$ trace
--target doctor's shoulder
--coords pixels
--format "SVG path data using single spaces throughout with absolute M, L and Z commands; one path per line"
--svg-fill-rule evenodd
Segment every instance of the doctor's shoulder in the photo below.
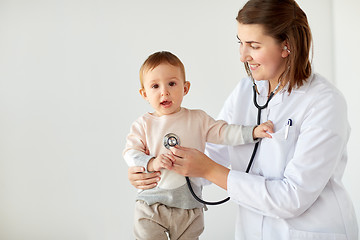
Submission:
M 313 128 L 318 127 L 322 129 L 326 129 L 331 130 L 335 134 L 341 136 L 348 131 L 349 126 L 347 116 L 347 107 L 345 99 L 342 93 L 331 83 L 323 77 L 317 74 L 314 74 L 312 79 L 307 83 L 309 84 L 302 99 L 302 102 L 298 105 L 302 111 L 304 119 L 307 119 L 308 126 Z
M 252 88 L 253 83 L 250 77 L 248 76 L 243 78 L 238 82 L 238 83 L 234 89 L 233 91 L 234 93 L 238 93 L 244 91 L 248 92 L 249 91 L 249 87 Z
M 243 100 L 247 101 L 246 102 L 245 104 L 247 104 L 248 99 L 252 101 L 252 97 L 253 91 L 252 89 L 253 83 L 250 77 L 244 77 L 238 82 L 234 88 L 225 101 L 224 106 L 231 109 L 233 108 L 237 108 L 238 104 L 244 104 Z
M 344 96 L 338 88 L 332 83 L 324 77 L 319 74 L 315 73 L 312 76 L 313 79 L 311 80 L 310 85 L 308 89 L 308 94 L 312 96 L 313 96 L 315 102 L 323 102 L 327 104 L 336 105 L 338 104 L 344 106 L 342 107 L 346 107 L 345 97 Z

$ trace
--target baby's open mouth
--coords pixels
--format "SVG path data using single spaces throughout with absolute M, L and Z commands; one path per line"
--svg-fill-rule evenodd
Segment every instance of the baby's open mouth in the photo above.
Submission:
M 167 106 L 171 104 L 171 101 L 162 101 L 160 104 L 164 106 Z

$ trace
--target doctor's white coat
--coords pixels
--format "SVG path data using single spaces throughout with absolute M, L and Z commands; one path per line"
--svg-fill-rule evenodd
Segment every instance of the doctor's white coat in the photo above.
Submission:
M 340 92 L 321 76 L 315 74 L 301 87 L 293 90 L 290 95 L 285 89 L 276 94 L 269 104 L 267 108 L 262 110 L 261 123 L 271 119 L 276 127 L 271 139 L 267 138 L 261 140 L 254 162 L 249 174 L 245 172 L 254 144 L 250 144 L 233 147 L 207 144 L 207 153 L 214 160 L 226 166 L 231 165 L 231 170 L 228 177 L 228 194 L 239 207 L 236 225 L 236 239 L 293 240 L 321 239 L 358 240 L 357 222 L 352 203 L 341 181 L 347 160 L 347 154 L 346 147 L 350 132 L 347 116 L 346 102 Z M 256 121 L 257 110 L 253 103 L 252 81 L 248 78 L 244 78 L 237 86 L 227 100 L 220 114 L 219 118 L 233 124 L 253 125 Z M 260 95 L 257 99 L 260 106 L 266 102 L 268 91 L 268 81 L 256 81 Z M 287 138 L 285 138 L 285 126 L 290 118 L 293 124 L 289 129 Z

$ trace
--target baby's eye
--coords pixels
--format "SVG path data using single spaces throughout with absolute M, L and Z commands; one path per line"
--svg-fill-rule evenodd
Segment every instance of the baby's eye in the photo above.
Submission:
M 159 87 L 159 85 L 158 84 L 154 84 L 153 86 L 152 84 L 152 88 L 156 88 L 155 89 Z
M 170 81 L 169 86 L 175 86 L 177 84 L 175 82 L 171 82 Z

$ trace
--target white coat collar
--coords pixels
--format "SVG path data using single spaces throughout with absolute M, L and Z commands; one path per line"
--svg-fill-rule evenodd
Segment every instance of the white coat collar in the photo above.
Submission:
M 261 81 L 255 81 L 257 88 L 258 91 L 260 96 L 257 99 L 259 105 L 264 105 L 268 97 L 269 82 L 267 80 L 263 80 Z M 271 100 L 269 103 L 268 107 L 272 108 L 271 107 L 281 103 L 283 98 L 283 94 L 276 94 Z
M 259 92 L 260 96 L 265 97 L 269 96 L 268 95 L 269 84 L 268 80 L 263 80 L 259 81 L 255 81 L 257 88 Z M 294 92 L 301 93 L 305 93 L 310 85 L 314 78 L 315 74 L 311 74 L 310 76 L 304 83 L 300 88 L 295 88 L 291 91 Z M 287 92 L 288 88 L 288 85 L 287 85 L 279 92 Z
M 292 92 L 297 93 L 305 93 L 311 84 L 311 83 L 315 77 L 315 74 L 312 73 L 310 76 L 304 83 L 300 88 L 294 88 L 292 91 Z M 286 85 L 281 91 L 287 92 L 288 88 L 288 85 Z
M 269 89 L 269 83 L 266 79 L 261 81 L 255 81 L 259 93 L 262 99 L 263 98 L 267 98 Z M 288 91 L 288 85 L 286 85 L 279 93 L 275 95 L 271 101 L 269 103 L 269 107 L 271 107 L 281 103 L 283 100 L 285 94 L 288 94 L 287 89 Z M 311 74 L 311 76 L 304 83 L 300 88 L 295 88 L 292 90 L 292 94 L 294 93 L 298 93 L 302 94 L 306 92 L 314 78 L 315 74 Z

